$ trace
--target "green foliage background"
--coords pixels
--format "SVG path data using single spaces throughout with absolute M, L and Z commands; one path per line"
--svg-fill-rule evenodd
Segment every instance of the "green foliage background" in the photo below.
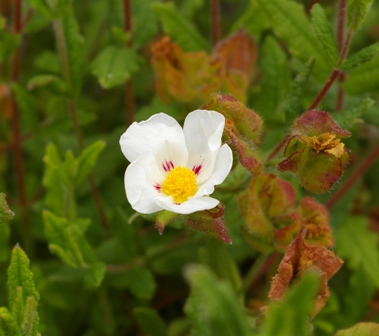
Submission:
M 226 205 L 225 222 L 234 244 L 227 245 L 187 229 L 175 220 L 160 236 L 154 228 L 154 216 L 137 215 L 126 201 L 123 176 L 127 163 L 119 147 L 119 137 L 126 130 L 125 83 L 132 78 L 136 120 L 141 121 L 162 110 L 182 122 L 187 113 L 200 106 L 188 103 L 160 101 L 154 86 L 155 77 L 150 62 L 150 44 L 165 33 L 186 51 L 212 51 L 211 3 L 204 0 L 131 0 L 132 35 L 125 32 L 122 0 L 77 1 L 63 0 L 23 0 L 22 17 L 34 9 L 21 34 L 12 30 L 13 1 L 3 1 L 0 23 L 0 88 L 12 91 L 19 111 L 25 200 L 20 196 L 20 177 L 14 159 L 17 154 L 11 108 L 6 102 L 7 94 L 0 90 L 0 190 L 6 194 L 9 205 L 15 216 L 13 220 L 0 212 L 0 334 L 5 335 L 146 335 L 168 336 L 191 335 L 332 335 L 361 321 L 379 322 L 378 300 L 379 272 L 378 230 L 379 226 L 379 161 L 375 160 L 369 168 L 329 212 L 336 242 L 335 253 L 345 260 L 345 265 L 330 282 L 331 295 L 326 306 L 313 321 L 308 318 L 318 286 L 317 278 L 310 274 L 292 288 L 283 302 L 274 306 L 263 321 L 256 302 L 267 302 L 268 289 L 280 258 L 249 287 L 249 268 L 266 260 L 247 244 L 239 228 L 245 224 L 237 208 L 236 192 L 243 190 L 250 176 L 239 165 L 214 195 Z M 310 10 L 311 1 L 265 0 L 236 1 L 220 1 L 221 32 L 223 37 L 243 28 L 254 37 L 257 46 L 258 62 L 247 95 L 247 105 L 261 115 L 265 123 L 261 153 L 266 157 L 287 133 L 293 120 L 307 109 L 335 67 L 348 71 L 342 85 L 345 96 L 343 111 L 334 113 L 338 88 L 334 85 L 319 105 L 354 135 L 345 144 L 352 152 L 351 162 L 341 183 L 379 142 L 379 56 L 379 2 L 348 0 L 347 25 L 353 31 L 348 60 L 339 64 L 335 33 L 338 1 L 321 1 Z M 99 214 L 93 195 L 93 183 L 96 184 L 107 222 Z M 20 55 L 19 74 L 16 82 L 11 74 L 16 51 Z M 281 174 L 297 188 L 299 197 L 307 194 L 292 176 Z M 332 191 L 315 198 L 323 204 L 330 198 Z M 27 281 L 14 271 L 19 266 Z M 367 335 L 361 330 L 354 335 Z

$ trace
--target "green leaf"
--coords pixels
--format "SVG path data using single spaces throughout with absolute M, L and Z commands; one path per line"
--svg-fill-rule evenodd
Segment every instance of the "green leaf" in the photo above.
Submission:
M 163 27 L 164 32 L 169 36 L 176 42 L 186 51 L 195 51 L 208 50 L 209 48 L 208 44 L 190 22 L 183 17 L 176 9 L 173 3 L 157 3 L 152 6 L 161 23 Z
M 258 0 L 250 0 L 248 8 L 244 11 L 242 15 L 238 18 L 232 26 L 231 32 L 235 32 L 241 28 L 245 29 L 248 33 L 252 35 L 252 34 L 259 33 L 269 28 L 269 21 L 266 16 L 266 14 L 262 7 L 258 4 Z
M 68 86 L 71 96 L 75 97 L 79 94 L 81 87 L 83 78 L 84 70 L 83 45 L 83 40 L 79 33 L 79 27 L 71 4 L 65 7 L 64 14 L 61 19 L 53 21 L 53 25 L 56 37 L 58 50 L 61 58 L 63 74 Z
M 16 292 L 14 300 L 12 306 L 10 307 L 11 309 L 12 314 L 16 321 L 18 325 L 20 325 L 22 321 L 24 309 L 23 286 L 19 286 L 16 288 Z
M 66 5 L 70 3 L 71 0 L 53 0 L 55 1 L 47 0 L 29 0 L 32 6 L 46 17 L 50 19 L 57 18 L 63 15 L 64 9 Z
M 288 124 L 292 124 L 295 118 L 297 118 L 303 110 L 302 99 L 303 99 L 304 91 L 307 82 L 314 66 L 315 62 L 314 58 L 310 58 L 303 66 L 300 71 L 291 84 L 287 97 L 284 103 L 284 110 L 285 116 L 288 121 Z
M 316 35 L 318 39 L 322 46 L 326 56 L 328 58 L 329 62 L 332 66 L 336 66 L 339 58 L 339 54 L 335 36 L 334 36 L 332 28 L 329 22 L 323 9 L 319 4 L 315 4 L 312 8 L 311 12 L 312 18 L 312 25 Z
M 348 75 L 346 80 L 343 84 L 343 87 L 346 93 L 353 95 L 359 95 L 364 93 L 371 92 L 375 91 L 379 89 L 379 56 L 366 63 L 353 69 Z
M 19 35 L 17 34 L 13 34 L 5 30 L 0 30 L 0 62 L 3 62 L 6 58 L 10 56 L 19 45 L 21 40 Z
M 310 272 L 304 274 L 299 282 L 290 289 L 281 303 L 274 302 L 268 308 L 266 316 L 261 329 L 260 336 L 277 336 L 300 335 L 304 336 L 311 335 L 311 326 L 309 322 L 309 315 L 312 311 L 314 307 L 314 301 L 317 294 L 319 283 L 319 276 Z
M 362 49 L 353 55 L 348 58 L 342 65 L 339 69 L 348 71 L 353 69 L 370 61 L 376 56 L 379 54 L 379 42 L 376 43 L 371 45 L 367 47 Z
M 267 17 L 271 21 L 271 26 L 277 36 L 285 42 L 291 53 L 305 63 L 311 57 L 315 57 L 315 70 L 314 75 L 321 79 L 325 79 L 326 75 L 330 72 L 331 68 L 323 52 L 320 47 L 317 39 L 315 36 L 310 23 L 306 15 L 303 7 L 299 4 L 293 1 L 285 0 L 272 0 L 268 1 L 264 0 L 258 0 L 259 5 L 265 10 Z
M 356 119 L 362 116 L 365 112 L 369 110 L 371 106 L 376 102 L 370 98 L 365 98 L 357 105 L 352 107 L 347 110 L 342 111 L 338 113 L 333 116 L 335 121 L 336 121 L 341 128 L 345 129 L 349 129 L 353 126 Z
M 142 267 L 137 267 L 130 270 L 127 274 L 127 282 L 129 290 L 131 291 L 133 295 L 140 299 L 147 300 L 151 299 L 155 292 L 156 288 L 156 285 L 153 274 L 146 268 Z
M 152 6 L 158 0 L 141 0 L 137 1 L 132 1 L 131 4 L 133 16 L 133 47 L 138 48 L 148 44 L 156 35 L 158 31 L 158 24 L 156 16 L 153 11 Z
M 133 315 L 137 321 L 140 327 L 146 336 L 167 336 L 166 327 L 164 322 L 157 312 L 156 310 L 146 307 L 138 307 L 133 310 Z
M 0 193 L 0 225 L 3 225 L 7 223 L 14 217 L 14 213 L 10 210 L 6 200 L 6 196 L 4 193 Z
M 98 287 L 100 286 L 105 275 L 106 270 L 106 266 L 104 263 L 100 262 L 96 262 L 91 265 L 91 267 L 87 272 L 84 280 L 86 285 L 89 289 L 93 289 Z
M 12 315 L 7 308 L 3 307 L 0 307 L 0 335 L 11 336 L 23 336 L 23 335 L 20 330 L 15 319 L 14 319 Z
M 373 0 L 348 0 L 347 7 L 346 6 L 347 19 L 347 23 L 349 28 L 354 31 L 358 30 L 362 23 L 363 23 L 372 3 L 373 3 Z
M 40 297 L 35 287 L 33 280 L 33 275 L 29 268 L 29 260 L 27 256 L 20 246 L 17 245 L 13 248 L 11 258 L 10 265 L 8 269 L 8 282 L 9 302 L 9 306 L 12 307 L 16 298 L 17 288 L 21 286 L 24 301 L 25 303 L 29 296 L 33 296 L 37 303 Z
M 255 108 L 262 113 L 265 118 L 274 121 L 284 121 L 284 114 L 280 111 L 278 113 L 278 108 L 286 93 L 289 86 L 290 78 L 286 54 L 274 38 L 268 37 L 265 41 L 262 48 L 261 67 L 264 74 L 261 84 L 261 90 L 255 101 Z
M 38 303 L 34 297 L 33 296 L 29 296 L 26 301 L 24 311 L 23 319 L 20 328 L 21 326 L 22 335 L 25 336 L 34 336 L 38 335 L 39 317 L 37 307 L 38 309 Z
M 16 83 L 12 85 L 13 92 L 15 93 L 16 100 L 21 113 L 23 124 L 28 126 L 28 131 L 35 130 L 38 124 L 38 117 L 39 113 L 35 99 L 28 91 L 19 84 Z
M 186 270 L 185 275 L 191 286 L 191 292 L 185 307 L 185 311 L 192 322 L 192 330 L 191 335 L 196 335 L 209 336 L 216 335 L 220 336 L 251 335 L 248 324 L 243 312 L 243 309 L 229 284 L 224 281 L 218 279 L 205 267 L 196 265 L 190 267 Z
M 379 335 L 379 324 L 371 322 L 362 322 L 364 323 L 359 323 L 352 327 L 348 329 L 341 330 L 336 333 L 335 336 L 370 336 Z
M 139 69 L 138 62 L 139 62 L 139 58 L 135 51 L 131 49 L 122 47 L 111 46 L 102 50 L 93 62 L 91 66 L 92 70 L 92 74 L 96 76 L 101 86 L 106 89 L 125 83 L 130 77 L 134 73 Z
M 346 260 L 349 267 L 354 270 L 363 270 L 366 276 L 370 278 L 377 288 L 379 287 L 379 252 L 377 248 L 378 244 L 378 237 L 368 230 L 367 225 L 367 219 L 363 217 L 351 216 L 346 218 L 344 224 L 339 226 L 335 232 L 337 254 Z
M 77 173 L 75 177 L 75 184 L 77 185 L 85 179 L 85 178 L 91 171 L 94 166 L 97 159 L 99 155 L 105 147 L 105 142 L 100 140 L 99 140 L 83 150 L 77 160 L 78 166 Z
M 80 267 L 84 266 L 85 260 L 82 251 L 83 246 L 80 245 L 85 242 L 84 238 L 79 231 L 64 218 L 60 218 L 48 211 L 44 211 L 43 216 L 45 228 L 45 234 L 49 243 L 49 247 L 53 253 L 57 254 L 64 262 L 73 267 Z
M 239 271 L 235 261 L 230 254 L 230 250 L 228 246 L 214 239 L 208 239 L 207 242 L 208 262 L 209 266 L 213 271 L 219 278 L 228 282 L 237 294 L 241 287 L 241 279 Z

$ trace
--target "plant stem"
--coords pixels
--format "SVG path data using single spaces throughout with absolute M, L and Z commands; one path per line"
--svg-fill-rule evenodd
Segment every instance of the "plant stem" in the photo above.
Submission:
M 133 123 L 134 119 L 134 113 L 135 109 L 134 102 L 134 86 L 133 79 L 132 77 L 125 83 L 125 95 L 126 117 L 126 125 L 127 127 Z M 128 37 L 127 47 L 131 48 L 133 44 L 132 37 L 132 26 L 131 5 L 130 0 L 124 0 L 124 25 L 125 31 L 129 33 L 129 39 Z
M 61 21 L 53 20 L 53 25 L 56 36 L 58 48 L 62 62 L 63 68 L 63 73 L 67 84 L 71 87 L 73 83 L 70 74 L 70 66 L 68 60 L 67 50 L 64 39 L 62 25 Z M 92 173 L 89 173 L 87 178 L 90 186 L 91 190 L 97 209 L 103 228 L 107 230 L 110 226 L 106 216 L 103 204 L 101 200 L 99 192 Z M 79 149 L 81 152 L 84 148 L 84 143 L 82 134 L 80 126 L 78 121 L 77 114 L 77 108 L 75 100 L 67 100 L 68 108 L 73 125 L 74 130 L 78 144 Z
M 374 149 L 365 159 L 355 171 L 342 185 L 332 196 L 325 204 L 328 209 L 332 208 L 349 189 L 356 181 L 357 179 L 365 173 L 379 155 L 379 145 L 374 148 Z
M 339 1 L 338 12 L 337 31 L 337 43 L 340 56 L 342 56 L 343 45 L 344 37 L 345 14 L 346 6 L 346 0 L 341 0 Z
M 211 5 L 212 25 L 212 37 L 213 45 L 215 45 L 218 43 L 220 36 L 220 26 L 219 9 L 219 5 L 218 0 L 211 0 Z
M 270 255 L 270 253 L 261 253 L 255 261 L 244 278 L 240 288 L 238 292 L 238 296 L 243 295 L 248 289 L 251 285 L 253 281 L 253 279 L 257 278 L 261 273 L 261 270 L 266 261 L 271 259 L 273 258 L 267 259 Z
M 341 72 L 337 69 L 334 69 L 324 86 L 320 91 L 312 103 L 309 107 L 308 110 L 311 110 L 317 107 L 317 106 L 328 91 L 333 83 L 340 73 Z
M 12 118 L 13 145 L 14 153 L 14 161 L 17 180 L 18 193 L 20 202 L 21 212 L 21 222 L 26 244 L 30 249 L 30 245 L 32 242 L 32 238 L 30 234 L 30 230 L 26 212 L 27 202 L 25 186 L 24 160 L 22 150 L 22 143 L 20 125 L 20 112 L 16 100 L 15 94 L 12 90 L 11 96 Z M 21 34 L 22 27 L 21 22 L 22 5 L 21 0 L 14 0 L 14 23 L 13 29 L 15 34 Z M 16 48 L 12 61 L 11 78 L 12 83 L 16 83 L 19 81 L 20 67 L 20 49 Z

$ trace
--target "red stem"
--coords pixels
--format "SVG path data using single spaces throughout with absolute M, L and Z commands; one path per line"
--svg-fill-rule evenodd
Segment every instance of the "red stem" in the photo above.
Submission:
M 320 91 L 313 102 L 308 109 L 309 110 L 311 110 L 317 107 L 317 106 L 328 91 L 331 86 L 340 73 L 340 71 L 336 69 L 334 69 L 329 78 L 324 86 Z
M 28 245 L 31 243 L 31 239 L 28 220 L 26 214 L 27 200 L 25 186 L 24 161 L 22 150 L 22 143 L 20 125 L 20 114 L 15 95 L 13 91 L 11 95 L 12 117 L 12 129 L 13 135 L 14 157 L 14 161 L 17 180 L 18 194 L 20 199 L 21 213 L 22 213 L 21 217 L 23 232 L 25 236 L 25 240 Z M 21 22 L 22 5 L 21 0 L 14 0 L 14 34 L 20 34 L 22 29 Z M 11 80 L 14 84 L 19 81 L 20 65 L 20 49 L 18 48 L 15 52 L 12 59 Z
M 326 207 L 330 209 L 332 207 L 333 207 L 346 192 L 356 181 L 359 177 L 363 175 L 372 164 L 379 155 L 379 144 L 366 158 L 356 170 L 353 174 L 349 176 L 349 177 L 337 191 L 337 192 L 333 194 L 331 198 L 325 203 Z
M 219 9 L 219 5 L 218 0 L 211 0 L 211 4 L 212 24 L 212 40 L 214 45 L 216 45 L 218 43 L 220 36 L 220 26 Z
M 134 112 L 135 108 L 134 103 L 134 90 L 133 79 L 131 78 L 125 83 L 125 94 L 126 116 L 126 123 L 127 127 L 133 123 L 134 119 Z M 127 45 L 130 49 L 133 45 L 132 36 L 132 23 L 131 4 L 130 0 L 124 0 L 124 25 L 125 31 L 129 33 L 129 36 Z
M 338 14 L 337 33 L 337 43 L 340 56 L 342 56 L 343 43 L 344 39 L 344 30 L 345 20 L 346 0 L 341 0 L 339 1 Z

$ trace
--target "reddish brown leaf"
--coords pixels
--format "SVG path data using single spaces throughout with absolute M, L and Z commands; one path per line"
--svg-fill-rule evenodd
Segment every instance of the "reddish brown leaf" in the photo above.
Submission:
M 305 272 L 311 270 L 315 270 L 321 275 L 321 286 L 316 301 L 312 316 L 317 315 L 319 311 L 323 308 L 330 294 L 327 284 L 328 280 L 337 272 L 344 262 L 333 253 L 333 252 L 322 246 L 314 245 L 307 245 L 304 240 L 306 230 L 303 228 L 297 237 L 288 247 L 284 257 L 279 265 L 277 274 L 274 278 L 270 289 L 269 296 L 272 300 L 281 301 L 291 283 L 300 277 Z

